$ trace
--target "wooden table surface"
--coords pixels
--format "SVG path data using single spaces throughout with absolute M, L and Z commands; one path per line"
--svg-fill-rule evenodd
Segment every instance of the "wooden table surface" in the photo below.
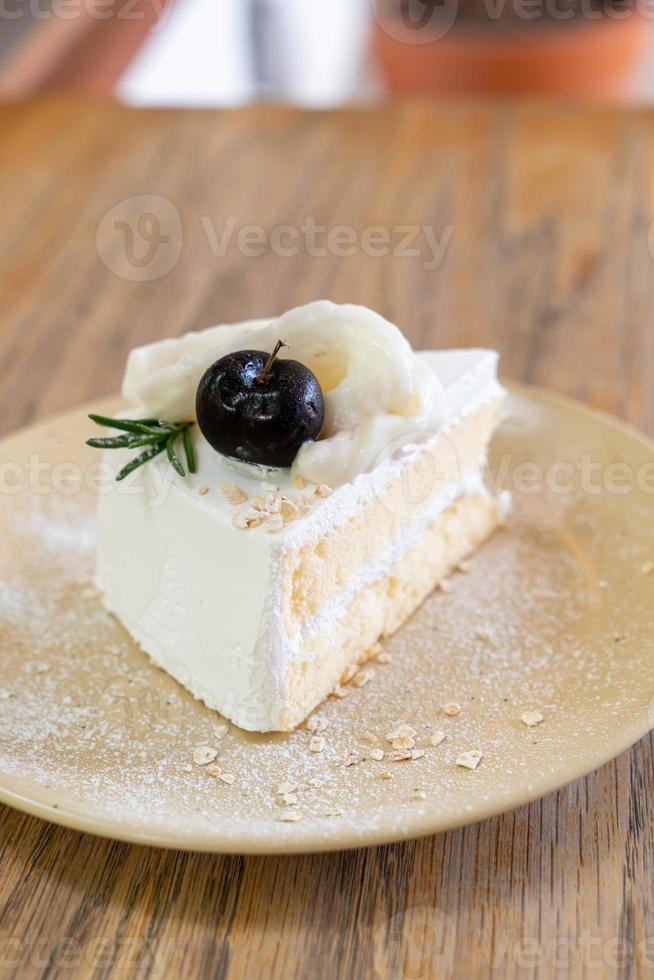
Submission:
M 231 113 L 135 112 L 108 105 L 50 102 L 0 108 L 0 434 L 118 387 L 127 350 L 138 343 L 218 322 L 277 312 L 318 297 L 368 304 L 399 324 L 417 346 L 487 345 L 500 348 L 505 375 L 559 389 L 654 432 L 654 122 L 649 113 L 539 106 L 412 106 L 318 115 L 267 109 Z M 601 770 L 541 801 L 493 820 L 432 838 L 363 851 L 292 858 L 244 858 L 165 852 L 90 838 L 0 807 L 0 977 L 434 977 L 595 976 L 654 977 L 653 745 L 651 736 Z

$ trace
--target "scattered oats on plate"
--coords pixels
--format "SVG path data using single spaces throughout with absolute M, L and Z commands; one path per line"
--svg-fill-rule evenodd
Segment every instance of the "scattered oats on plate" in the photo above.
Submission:
M 218 754 L 217 750 L 209 746 L 202 745 L 195 748 L 193 752 L 193 760 L 196 765 L 200 766 L 204 766 L 214 762 Z
M 537 710 L 527 710 L 521 714 L 521 720 L 527 727 L 533 727 L 543 722 L 544 718 L 543 714 Z

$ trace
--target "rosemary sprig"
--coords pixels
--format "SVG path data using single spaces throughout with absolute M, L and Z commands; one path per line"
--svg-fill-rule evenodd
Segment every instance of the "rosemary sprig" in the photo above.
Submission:
M 110 418 L 93 414 L 88 417 L 98 425 L 121 431 L 121 435 L 103 438 L 94 438 L 87 440 L 87 445 L 98 449 L 135 448 L 147 447 L 129 462 L 117 473 L 116 480 L 121 481 L 136 469 L 165 452 L 172 467 L 182 478 L 187 475 L 175 449 L 175 443 L 181 435 L 188 469 L 190 473 L 196 473 L 196 462 L 190 432 L 193 422 L 171 423 L 164 420 L 150 419 L 131 420 Z

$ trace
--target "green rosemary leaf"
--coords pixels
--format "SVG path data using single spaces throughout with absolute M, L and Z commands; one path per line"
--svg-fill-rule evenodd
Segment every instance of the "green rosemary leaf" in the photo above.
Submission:
M 103 449 L 126 448 L 135 448 L 157 442 L 166 437 L 163 433 L 156 436 L 129 434 L 124 435 L 106 438 L 94 438 L 87 440 L 86 444 L 94 448 Z
M 166 450 L 168 442 L 159 440 L 158 442 L 151 446 L 138 456 L 133 459 L 123 467 L 117 475 L 116 480 L 120 481 L 138 468 L 151 460 Z
M 178 457 L 175 452 L 174 445 L 178 435 L 177 433 L 171 433 L 167 440 L 165 445 L 169 462 L 178 474 L 183 478 L 186 476 L 184 469 Z
M 195 454 L 191 436 L 191 427 L 189 426 L 183 431 L 183 444 L 185 452 L 187 464 L 190 473 L 195 474 L 197 467 Z
M 153 435 L 162 432 L 158 420 L 145 419 L 141 420 L 114 419 L 92 414 L 88 417 L 98 425 L 117 429 L 123 431 L 139 434 L 144 433 Z

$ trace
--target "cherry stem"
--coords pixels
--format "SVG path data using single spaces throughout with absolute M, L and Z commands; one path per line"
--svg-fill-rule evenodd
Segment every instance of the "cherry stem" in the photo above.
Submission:
M 265 365 L 261 374 L 256 380 L 258 384 L 264 384 L 267 380 L 274 361 L 281 348 L 290 346 L 286 341 L 279 339 L 277 342 L 273 351 Z

